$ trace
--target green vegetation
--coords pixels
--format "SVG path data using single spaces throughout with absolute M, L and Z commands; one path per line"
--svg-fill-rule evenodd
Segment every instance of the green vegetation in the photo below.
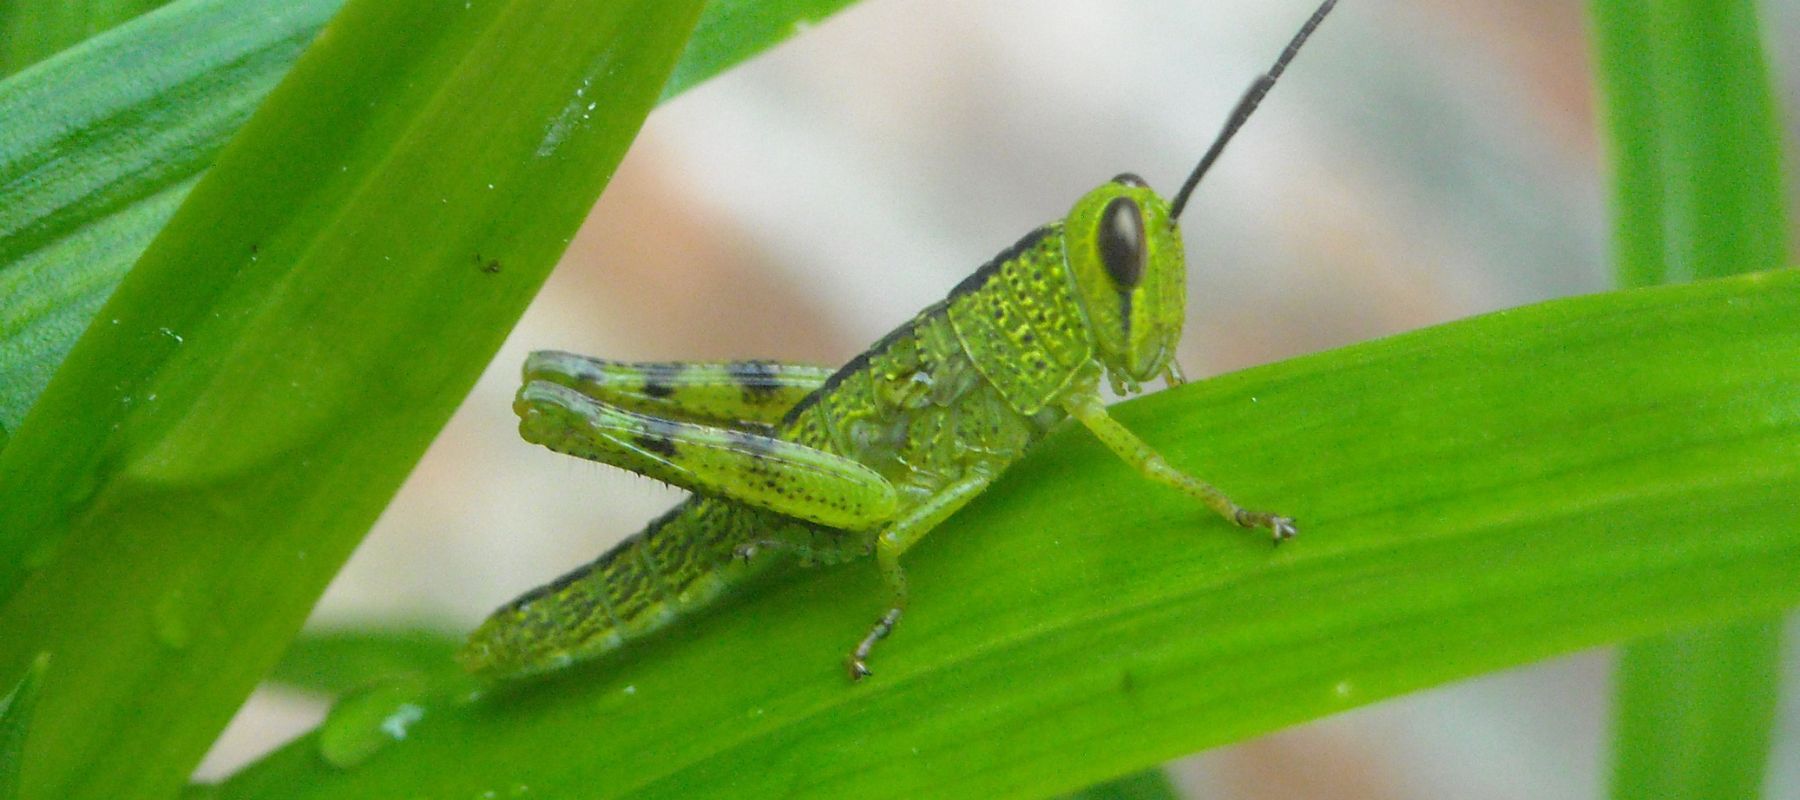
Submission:
M 879 678 L 850 691 L 839 669 L 843 634 L 869 622 L 845 597 L 871 593 L 865 571 L 829 570 L 768 584 L 614 659 L 524 686 L 482 689 L 442 665 L 443 639 L 352 633 L 293 644 L 300 623 L 535 292 L 656 100 L 728 67 L 849 0 L 633 0 L 452 5 L 411 0 L 181 0 L 168 4 L 15 0 L 0 15 L 0 42 L 24 26 L 45 36 L 1 57 L 0 180 L 0 477 L 0 689 L 21 685 L 0 711 L 0 799 L 16 778 L 20 798 L 173 797 L 243 697 L 269 677 L 347 696 L 325 725 L 205 793 L 217 797 L 691 796 L 695 786 L 728 786 L 736 796 L 1045 796 L 1404 692 L 1599 644 L 1725 625 L 1639 650 L 1625 660 L 1618 796 L 1754 792 L 1767 742 L 1778 614 L 1800 602 L 1800 329 L 1800 272 L 1767 271 L 1787 264 L 1771 96 L 1749 4 L 1592 3 L 1617 176 L 1621 282 L 1638 288 L 1521 308 L 1210 379 L 1121 405 L 1120 418 L 1186 469 L 1223 477 L 1246 504 L 1279 504 L 1306 525 L 1305 545 L 1271 550 L 1138 477 L 1082 432 L 1065 429 L 909 556 L 916 612 L 885 649 Z M 93 30 L 131 20 L 40 62 Z

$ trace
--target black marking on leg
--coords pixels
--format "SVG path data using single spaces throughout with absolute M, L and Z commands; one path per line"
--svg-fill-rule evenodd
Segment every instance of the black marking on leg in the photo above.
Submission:
M 646 433 L 635 436 L 633 440 L 636 445 L 644 450 L 660 455 L 666 458 L 673 458 L 676 454 L 677 448 L 675 442 L 663 435 Z
M 687 364 L 680 362 L 648 362 L 635 365 L 641 375 L 644 395 L 654 398 L 665 398 L 673 394 L 677 386 L 682 382 L 680 376 L 687 370 Z
M 751 405 L 763 405 L 769 403 L 783 387 L 778 367 L 772 362 L 757 360 L 735 362 L 730 369 L 731 376 L 742 391 L 745 402 Z
M 737 430 L 726 430 L 731 449 L 757 456 L 765 456 L 772 452 L 776 444 L 775 440 L 768 437 L 753 434 Z

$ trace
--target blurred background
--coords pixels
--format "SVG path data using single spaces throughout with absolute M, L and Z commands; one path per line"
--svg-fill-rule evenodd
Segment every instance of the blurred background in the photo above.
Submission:
M 532 447 L 517 439 L 510 401 L 525 353 L 550 347 L 626 359 L 782 358 L 837 365 L 943 294 L 961 278 L 1036 225 L 1060 217 L 1087 188 L 1129 169 L 1171 194 L 1243 91 L 1312 11 L 1312 0 L 983 0 L 869 0 L 657 110 L 536 304 L 318 608 L 313 627 L 408 621 L 466 630 L 495 606 L 592 558 L 679 497 L 652 481 Z M 1181 361 L 1191 377 L 1209 375 L 1530 302 L 1609 288 L 1605 199 L 1581 4 L 1548 0 L 1345 0 L 1199 190 L 1184 219 L 1192 294 Z M 1604 793 L 1612 653 L 1597 650 L 1416 694 L 1180 761 L 1171 769 L 1191 796 L 1213 798 L 1594 798 Z M 317 722 L 323 702 L 271 689 L 255 696 L 201 771 L 217 776 Z M 1769 797 L 1800 797 L 1800 631 L 1795 627 Z M 1800 0 L 1762 6 L 1790 126 L 1800 101 Z

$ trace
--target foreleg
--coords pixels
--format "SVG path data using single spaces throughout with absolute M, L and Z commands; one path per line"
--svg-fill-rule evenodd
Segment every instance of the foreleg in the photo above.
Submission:
M 1295 523 L 1291 518 L 1270 513 L 1243 509 L 1216 487 L 1171 467 L 1162 456 L 1128 429 L 1108 414 L 1097 392 L 1079 393 L 1063 403 L 1065 408 L 1110 449 L 1149 479 L 1173 488 L 1197 499 L 1224 518 L 1241 527 L 1268 529 L 1277 543 L 1296 534 Z

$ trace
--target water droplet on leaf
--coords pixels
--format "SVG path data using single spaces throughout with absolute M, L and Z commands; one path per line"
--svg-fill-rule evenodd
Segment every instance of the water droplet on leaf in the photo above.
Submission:
M 412 726 L 425 717 L 425 682 L 420 676 L 410 675 L 388 681 L 345 697 L 333 706 L 319 732 L 318 745 L 320 754 L 328 763 L 340 768 L 350 768 L 362 763 L 394 742 L 406 739 Z

